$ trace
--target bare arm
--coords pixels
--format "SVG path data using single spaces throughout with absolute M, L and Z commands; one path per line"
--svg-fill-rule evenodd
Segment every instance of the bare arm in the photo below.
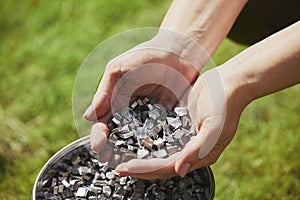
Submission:
M 161 25 L 160 29 L 166 29 L 176 31 L 180 33 L 188 36 L 194 39 L 211 55 L 212 55 L 226 36 L 231 28 L 234 22 L 243 8 L 247 2 L 247 0 L 174 0 L 167 13 Z
M 277 33 L 254 45 L 222 65 L 219 70 L 226 82 L 238 89 L 248 88 L 247 91 L 249 91 L 247 95 L 250 101 L 296 84 L 300 82 L 300 41 L 299 37 L 300 33 L 300 20 L 298 22 Z
M 132 160 L 127 163 L 120 164 L 116 170 L 122 175 L 128 175 L 139 178 L 146 178 L 150 179 L 159 178 L 166 178 L 175 174 L 185 176 L 188 171 L 192 171 L 198 168 L 212 164 L 217 160 L 226 147 L 234 137 L 242 111 L 250 102 L 258 98 L 299 83 L 300 83 L 300 21 L 252 46 L 219 67 L 215 68 L 204 73 L 200 77 L 195 83 L 191 92 L 192 100 L 188 105 L 191 117 L 197 125 L 197 134 L 182 151 L 177 153 L 176 158 L 170 157 L 166 159 L 148 160 Z M 212 92 L 218 97 L 215 101 L 210 101 L 209 97 Z M 140 174 L 141 169 L 145 172 Z M 224 98 L 220 98 L 224 93 Z

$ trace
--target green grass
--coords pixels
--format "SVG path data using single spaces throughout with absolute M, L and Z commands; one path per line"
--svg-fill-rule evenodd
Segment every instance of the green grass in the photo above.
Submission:
M 47 160 L 62 147 L 78 138 L 72 116 L 72 89 L 76 73 L 84 59 L 93 48 L 102 41 L 113 35 L 126 30 L 139 27 L 158 26 L 171 1 L 146 0 L 142 1 L 138 0 L 125 1 L 119 0 L 83 1 L 79 2 L 74 0 L 56 1 L 40 1 L 36 0 L 26 1 L 9 0 L 1 2 L 0 13 L 0 118 L 0 161 L 0 199 L 30 199 L 31 192 L 36 175 Z M 297 86 L 261 99 L 251 104 L 243 113 L 237 135 L 213 168 L 216 180 L 216 199 L 296 199 L 300 192 L 300 162 L 299 158 L 300 146 L 300 100 L 299 95 L 300 87 Z M 214 62 L 220 64 L 245 48 L 226 39 L 214 57 Z

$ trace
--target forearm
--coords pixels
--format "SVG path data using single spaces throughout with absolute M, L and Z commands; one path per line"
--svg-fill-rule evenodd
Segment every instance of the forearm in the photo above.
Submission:
M 225 84 L 227 83 L 236 91 L 246 91 L 246 94 L 242 94 L 247 98 L 248 103 L 257 98 L 267 95 L 296 84 L 300 82 L 300 42 L 299 38 L 300 32 L 300 20 L 298 22 L 277 33 L 250 47 L 221 66 L 219 70 L 223 77 Z
M 161 25 L 160 29 L 166 29 L 175 31 L 188 36 L 194 39 L 212 56 L 212 55 L 225 37 L 228 33 L 237 17 L 244 6 L 248 0 L 174 0 L 167 13 Z

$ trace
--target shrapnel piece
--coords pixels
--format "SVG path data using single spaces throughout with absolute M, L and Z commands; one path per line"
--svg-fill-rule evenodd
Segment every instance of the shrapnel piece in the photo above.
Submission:
M 152 149 L 153 144 L 153 140 L 149 137 L 147 137 L 142 141 L 142 145 L 149 149 Z
M 153 156 L 157 158 L 166 158 L 168 155 L 167 151 L 165 149 L 161 149 L 157 151 L 155 151 L 153 152 Z
M 76 193 L 76 197 L 86 197 L 87 196 L 88 190 L 87 189 L 83 187 L 79 187 Z
M 159 138 L 153 141 L 153 145 L 155 145 L 159 150 L 163 145 L 164 147 L 164 140 L 161 138 Z
M 188 111 L 187 107 L 176 107 L 175 106 L 174 111 L 177 115 L 178 116 L 180 117 L 188 115 Z
M 148 150 L 144 148 L 140 148 L 142 149 L 138 149 L 137 154 L 137 158 L 141 159 L 146 157 L 150 154 Z
M 182 125 L 182 123 L 179 117 L 174 117 L 176 118 L 171 117 L 167 117 L 167 122 L 172 130 L 174 131 L 181 127 Z

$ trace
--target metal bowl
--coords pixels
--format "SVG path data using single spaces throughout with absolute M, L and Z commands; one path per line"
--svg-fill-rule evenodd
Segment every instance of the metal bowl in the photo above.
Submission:
M 80 148 L 85 147 L 90 154 L 90 155 L 94 157 L 95 155 L 90 149 L 89 140 L 89 136 L 85 137 L 77 140 L 71 143 L 60 150 L 48 160 L 42 168 L 37 177 L 35 181 L 32 193 L 32 200 L 37 200 L 38 194 L 39 191 L 40 193 L 43 187 L 44 187 L 45 181 L 46 180 L 50 177 L 51 177 L 51 169 L 63 158 L 67 155 Z M 210 167 L 208 166 L 197 170 L 204 170 L 207 172 L 209 179 L 209 188 L 210 186 L 209 198 L 210 200 L 214 198 L 215 188 L 215 183 L 213 173 Z

